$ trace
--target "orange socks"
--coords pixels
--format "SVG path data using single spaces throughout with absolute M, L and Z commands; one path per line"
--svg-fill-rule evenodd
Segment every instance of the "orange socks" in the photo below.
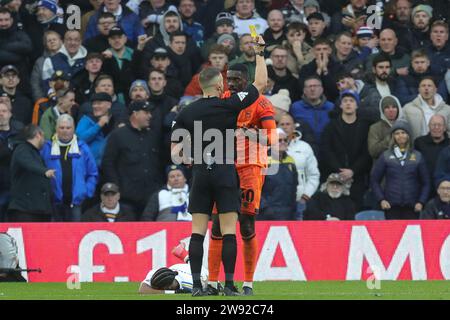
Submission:
M 222 252 L 222 243 L 223 243 L 222 239 L 217 239 L 211 238 L 210 241 L 209 245 L 208 260 L 208 272 L 209 274 L 208 279 L 210 283 L 217 283 L 219 275 L 221 262 Z
M 244 281 L 247 282 L 253 282 L 253 278 L 256 266 L 258 249 L 258 243 L 255 235 L 254 237 L 249 240 L 244 240 L 243 243 L 243 247 L 244 269 Z

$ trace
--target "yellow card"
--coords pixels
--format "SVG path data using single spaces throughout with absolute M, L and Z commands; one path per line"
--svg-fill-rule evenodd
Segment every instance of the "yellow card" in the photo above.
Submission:
M 249 25 L 249 26 L 251 37 L 256 38 L 257 38 L 258 34 L 256 30 L 256 27 L 253 25 Z

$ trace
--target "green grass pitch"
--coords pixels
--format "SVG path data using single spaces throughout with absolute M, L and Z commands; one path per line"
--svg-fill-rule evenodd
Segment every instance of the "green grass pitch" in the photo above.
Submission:
M 251 297 L 212 297 L 192 298 L 189 294 L 166 295 L 141 295 L 137 294 L 139 283 L 81 283 L 81 289 L 68 290 L 65 283 L 0 283 L 0 300 L 8 300 L 17 299 L 21 300 L 34 299 L 61 300 L 184 300 L 249 300 L 327 300 L 331 299 L 348 300 L 356 300 L 416 299 L 450 300 L 450 281 L 382 281 L 379 289 L 369 290 L 365 281 L 347 281 L 324 282 L 258 282 L 254 284 L 255 296 Z

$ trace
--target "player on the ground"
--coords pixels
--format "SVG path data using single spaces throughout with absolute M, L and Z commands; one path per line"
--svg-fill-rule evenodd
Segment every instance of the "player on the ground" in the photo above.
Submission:
M 241 197 L 241 209 L 239 217 L 241 235 L 243 243 L 244 278 L 243 295 L 253 295 L 253 279 L 258 253 L 258 245 L 255 230 L 255 222 L 259 207 L 264 178 L 263 169 L 267 167 L 267 145 L 260 144 L 251 138 L 247 138 L 243 141 L 239 139 L 236 147 L 238 156 L 236 166 L 240 181 Z M 276 131 L 276 123 L 274 119 L 274 110 L 269 100 L 261 94 L 253 104 L 238 115 L 237 126 L 247 132 L 252 131 L 257 134 L 259 130 L 263 129 L 267 139 L 267 143 L 270 144 Z M 212 218 L 213 222 L 208 258 L 209 280 L 208 295 L 218 295 L 217 286 L 221 260 L 222 242 L 222 236 L 220 232 L 220 223 L 217 215 L 213 214 Z M 224 94 L 225 97 L 236 92 L 242 91 L 248 84 L 248 71 L 246 66 L 242 64 L 237 64 L 230 67 L 227 72 L 227 79 L 229 91 Z M 252 153 L 253 150 L 258 150 L 256 158 Z
M 151 270 L 147 275 L 144 281 L 141 282 L 139 289 L 139 293 L 144 294 L 163 294 L 186 293 L 191 293 L 192 291 L 193 283 L 191 271 L 189 263 L 189 258 L 188 253 L 183 243 L 181 243 L 172 250 L 172 254 L 184 262 L 184 263 L 175 264 L 167 268 L 165 267 Z M 204 287 L 207 285 L 208 271 L 203 268 L 201 275 L 201 280 Z

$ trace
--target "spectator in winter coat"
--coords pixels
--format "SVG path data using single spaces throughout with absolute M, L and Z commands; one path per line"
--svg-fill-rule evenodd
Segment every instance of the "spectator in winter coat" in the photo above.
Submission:
M 295 161 L 292 157 L 287 154 L 288 142 L 288 138 L 282 129 L 278 129 L 279 144 L 273 145 L 271 149 L 271 156 L 269 159 L 269 168 L 276 166 L 278 167 L 275 174 L 266 176 L 262 192 L 260 207 L 260 211 L 256 218 L 259 220 L 294 220 L 296 209 L 296 194 L 298 182 L 298 176 Z
M 366 64 L 366 71 L 371 70 L 374 65 L 373 61 L 378 54 L 383 54 L 389 58 L 391 62 L 390 75 L 392 76 L 403 75 L 407 75 L 409 64 L 410 66 L 410 57 L 406 50 L 397 44 L 399 43 L 397 35 L 394 30 L 390 29 L 386 29 L 381 31 L 379 37 L 380 52 L 375 54 L 370 55 L 367 59 Z
M 90 96 L 94 93 L 94 85 L 96 80 L 100 75 L 102 70 L 104 58 L 100 53 L 90 53 L 86 56 L 85 69 L 76 75 L 73 79 L 73 87 L 75 88 L 76 100 L 79 105 L 89 101 Z
M 221 12 L 216 16 L 215 23 L 215 33 L 209 38 L 204 42 L 201 48 L 201 55 L 204 60 L 207 60 L 210 47 L 215 44 L 221 44 L 217 42 L 221 36 L 223 36 L 230 35 L 234 40 L 235 44 L 238 43 L 239 39 L 238 35 L 233 32 L 234 28 L 234 22 L 233 18 L 231 14 L 227 12 Z M 236 53 L 236 48 L 229 53 L 230 61 L 235 57 Z
M 87 54 L 87 50 L 81 45 L 81 35 L 79 31 L 75 29 L 76 30 L 68 30 L 64 36 L 64 43 L 58 53 L 45 59 L 43 66 L 42 81 L 44 81 L 44 92 L 49 89 L 48 83 L 56 70 L 61 70 L 71 79 L 78 73 L 84 70 L 85 58 Z
M 341 92 L 341 104 L 342 114 L 336 119 L 331 120 L 329 124 L 326 126 L 321 138 L 321 153 L 319 162 L 322 166 L 321 172 L 322 176 L 327 176 L 331 173 L 338 172 L 344 181 L 353 179 L 350 195 L 358 211 L 362 204 L 363 196 L 367 188 L 366 182 L 371 166 L 371 160 L 367 146 L 367 140 L 369 128 L 369 123 L 365 120 L 358 117 L 357 110 L 360 101 L 358 94 L 350 90 Z
M 343 220 L 353 220 L 356 213 L 355 205 L 349 196 L 350 194 L 351 181 L 343 181 L 339 173 L 334 173 L 329 175 L 326 181 L 322 185 L 319 192 L 317 192 L 307 204 L 304 214 L 304 220 L 326 220 L 330 221 Z
M 138 16 L 134 13 L 127 7 L 120 4 L 121 0 L 107 0 L 99 9 L 89 20 L 86 32 L 83 39 L 87 40 L 98 35 L 97 23 L 101 12 L 109 12 L 113 14 L 115 18 L 117 25 L 121 27 L 124 31 L 127 36 L 133 43 L 137 43 L 137 39 L 140 35 L 144 34 L 144 30 L 142 26 Z
M 43 114 L 40 120 L 40 126 L 44 132 L 44 136 L 46 140 L 51 140 L 56 131 L 57 120 L 61 115 L 66 114 L 71 114 L 72 108 L 75 104 L 75 94 L 72 90 L 68 89 L 63 89 L 56 92 L 56 96 L 57 102 L 55 106 L 46 110 Z
M 15 144 L 23 127 L 23 124 L 12 119 L 11 108 L 6 103 L 0 102 L 0 222 L 5 222 L 6 212 L 10 198 L 11 177 L 10 176 L 10 165 L 12 153 Z
M 450 67 L 450 54 L 449 33 L 449 27 L 447 22 L 441 21 L 436 21 L 432 24 L 430 37 L 432 44 L 425 49 L 429 57 L 430 61 L 432 61 L 431 67 L 432 73 L 437 75 L 442 78 Z
M 196 4 L 194 0 L 180 0 L 178 10 L 180 14 L 183 21 L 183 30 L 189 37 L 195 41 L 196 45 L 200 48 L 203 43 L 204 39 L 204 27 L 198 22 L 194 20 L 194 15 L 196 12 Z
M 402 108 L 400 103 L 395 96 L 386 96 L 381 99 L 379 104 L 380 120 L 374 124 L 370 126 L 368 136 L 368 150 L 373 160 L 377 160 L 384 151 L 388 150 L 391 138 L 390 135 L 391 129 L 393 125 L 397 119 L 401 118 L 402 114 Z
M 60 222 L 65 221 L 79 222 L 81 219 L 81 206 L 86 199 L 94 196 L 98 178 L 98 172 L 95 160 L 86 143 L 79 141 L 74 133 L 75 127 L 73 118 L 67 114 L 63 114 L 56 120 L 56 135 L 52 137 L 51 141 L 47 141 L 44 145 L 41 151 L 41 155 L 47 167 L 55 170 L 55 179 L 51 180 L 53 195 L 54 215 L 52 220 Z
M 25 141 L 17 145 L 13 152 L 11 162 L 11 199 L 8 210 L 8 222 L 50 222 L 52 214 L 51 191 L 50 179 L 55 179 L 55 170 L 47 168 L 39 153 L 45 142 L 44 136 L 42 131 L 38 126 L 32 125 L 25 127 L 22 133 Z
M 81 222 L 128 222 L 137 221 L 137 215 L 133 212 L 133 208 L 121 202 L 119 202 L 121 195 L 119 191 L 119 187 L 113 183 L 105 183 L 101 189 L 101 201 L 100 203 L 84 212 L 81 218 Z
M 19 75 L 19 70 L 15 66 L 9 65 L 5 65 L 0 71 L 0 95 L 4 95 L 8 98 L 10 102 L 12 107 L 12 111 L 14 119 L 21 122 L 25 125 L 31 123 L 32 114 L 33 108 L 32 104 L 29 98 L 18 89 L 21 79 Z
M 138 7 L 134 12 L 139 15 L 139 18 L 145 30 L 146 34 L 150 36 L 154 36 L 158 33 L 160 25 L 163 19 L 163 14 L 169 10 L 177 10 L 174 6 L 169 4 L 166 0 L 155 1 L 145 0 L 133 0 L 128 2 L 127 6 L 131 7 L 130 6 L 130 2 L 139 2 Z
M 287 27 L 286 36 L 286 40 L 282 41 L 282 45 L 288 50 L 287 67 L 294 77 L 298 78 L 301 68 L 305 65 L 311 62 L 314 58 L 311 46 L 305 42 L 305 38 L 308 33 L 308 30 L 306 25 L 299 22 L 292 22 Z M 270 51 L 270 48 L 266 49 Z
M 350 0 L 348 5 L 344 7 L 341 11 L 337 12 L 332 16 L 331 27 L 331 33 L 336 34 L 343 31 L 356 32 L 361 26 L 366 25 L 369 17 L 367 13 L 368 11 L 367 5 L 369 1 L 365 0 Z
M 37 59 L 34 65 L 30 80 L 31 86 L 33 102 L 41 98 L 47 97 L 48 93 L 45 90 L 43 85 L 42 80 L 43 67 L 45 59 L 58 53 L 61 48 L 63 44 L 61 37 L 58 32 L 52 31 L 46 31 L 44 34 L 44 43 L 45 47 L 43 55 Z
M 331 101 L 335 101 L 339 95 L 336 85 L 337 75 L 344 72 L 344 67 L 340 64 L 334 61 L 331 57 L 332 52 L 331 45 L 328 40 L 320 39 L 314 43 L 313 50 L 314 60 L 308 64 L 303 66 L 299 75 L 300 92 L 302 93 L 305 79 L 315 75 L 321 79 L 323 86 L 325 96 Z
M 433 177 L 435 170 L 437 161 L 442 150 L 443 150 L 450 145 L 450 140 L 447 133 L 446 128 L 447 128 L 446 121 L 447 121 L 441 114 L 436 114 L 431 117 L 428 126 L 430 131 L 427 135 L 417 138 L 414 142 L 415 149 L 420 152 L 421 152 L 424 158 L 427 165 L 428 171 L 430 175 L 430 181 L 433 181 Z M 435 191 L 433 188 L 430 197 L 435 196 Z
M 305 79 L 305 82 L 303 86 L 303 95 L 302 100 L 294 102 L 290 110 L 290 114 L 292 115 L 296 122 L 303 121 L 307 123 L 313 130 L 316 144 L 320 144 L 323 131 L 330 120 L 329 114 L 334 108 L 334 104 L 328 101 L 324 94 L 324 90 L 321 79 L 317 76 L 312 76 Z
M 102 53 L 104 60 L 102 69 L 104 73 L 111 75 L 113 77 L 115 86 L 115 91 L 118 97 L 118 101 L 125 104 L 125 97 L 128 93 L 129 87 L 134 77 L 131 66 L 131 62 L 134 50 L 126 45 L 127 41 L 127 37 L 123 29 L 119 27 L 114 27 L 109 31 L 108 40 L 110 47 Z
M 445 82 L 442 78 L 432 73 L 430 66 L 431 62 L 428 56 L 424 50 L 415 50 L 411 56 L 411 66 L 409 69 L 408 75 L 398 77 L 396 83 L 395 94 L 399 99 L 403 106 L 404 105 L 412 101 L 417 97 L 419 84 L 422 79 L 427 76 L 435 77 L 438 87 L 438 92 L 445 101 L 448 97 L 448 93 Z
M 18 70 L 19 75 L 23 82 L 22 86 L 24 89 L 28 88 L 29 74 L 28 56 L 32 53 L 33 47 L 29 35 L 23 31 L 18 30 L 14 23 L 11 13 L 7 8 L 0 7 L 0 66 L 2 67 L 6 65 L 15 65 Z
M 419 4 L 413 8 L 412 13 L 412 27 L 408 30 L 409 32 L 404 36 L 408 39 L 408 43 L 405 48 L 410 51 L 429 46 L 431 44 L 430 37 L 430 27 L 433 16 L 433 8 L 428 5 Z
M 268 14 L 267 18 L 268 26 L 266 30 L 263 35 L 267 47 L 281 45 L 284 40 L 286 40 L 285 30 L 285 20 L 281 11 L 279 10 L 271 10 Z
M 308 202 L 316 191 L 320 182 L 320 172 L 319 172 L 317 160 L 311 147 L 308 143 L 302 140 L 302 133 L 296 129 L 292 116 L 288 114 L 281 117 L 279 124 L 279 127 L 285 131 L 288 137 L 289 141 L 287 150 L 287 154 L 293 158 L 297 169 L 298 179 L 296 198 L 297 203 L 296 220 L 302 220 L 302 214 Z
M 270 54 L 270 58 L 272 62 L 272 65 L 268 66 L 268 75 L 275 83 L 272 91 L 277 92 L 281 89 L 287 89 L 290 93 L 293 100 L 298 100 L 300 96 L 297 85 L 297 78 L 295 78 L 287 67 L 288 55 L 288 51 L 285 47 L 281 46 L 276 46 Z
M 428 134 L 429 130 L 428 125 L 430 118 L 435 114 L 441 114 L 446 118 L 447 124 L 447 131 L 450 132 L 450 106 L 446 104 L 442 97 L 437 92 L 437 88 L 435 80 L 431 77 L 425 77 L 420 81 L 419 88 L 419 94 L 416 99 L 404 106 L 403 111 L 403 116 L 409 124 L 411 128 L 411 137 L 412 141 L 421 136 Z
M 175 165 L 171 165 L 166 168 L 167 180 L 167 186 L 153 194 L 150 198 L 144 210 L 141 221 L 192 221 L 192 215 L 187 211 L 189 200 L 189 186 L 187 185 L 183 167 Z
M 336 36 L 336 39 L 334 44 L 335 48 L 335 52 L 332 56 L 332 58 L 342 65 L 343 65 L 345 72 L 348 72 L 352 74 L 357 78 L 361 78 L 364 70 L 364 66 L 363 62 L 368 55 L 370 54 L 370 50 L 365 50 L 361 55 L 356 51 L 353 46 L 353 39 L 351 34 L 347 32 L 342 32 Z
M 93 113 L 83 115 L 78 124 L 76 130 L 77 137 L 88 145 L 95 159 L 97 166 L 100 166 L 106 144 L 107 138 L 112 131 L 116 126 L 117 121 L 111 111 L 112 100 L 110 95 L 103 93 L 96 93 L 91 98 Z
M 111 29 L 117 25 L 115 18 L 113 14 L 108 12 L 101 12 L 98 18 L 97 22 L 97 26 L 98 34 L 94 37 L 88 38 L 90 39 L 82 38 L 84 39 L 83 43 L 88 52 L 93 52 L 100 53 L 104 51 L 109 48 L 108 36 Z
M 162 184 L 162 178 L 160 173 L 161 167 L 159 161 L 159 142 L 158 138 L 152 131 L 150 127 L 151 111 L 149 102 L 141 101 L 135 101 L 129 105 L 129 122 L 124 126 L 116 130 L 109 136 L 105 150 L 102 165 L 105 180 L 110 181 L 116 184 L 121 188 L 123 201 L 133 207 L 133 211 L 141 215 L 148 201 L 148 197 L 158 190 Z
M 420 215 L 420 219 L 450 219 L 450 176 L 447 176 L 440 179 L 437 184 L 437 195 L 426 204 L 424 209 Z
M 404 120 L 398 120 L 392 128 L 391 133 L 392 138 L 389 150 L 385 151 L 380 157 L 375 164 L 371 174 L 371 181 L 372 189 L 379 204 L 386 215 L 386 219 L 417 219 L 427 201 L 431 185 L 425 161 L 421 153 L 413 149 L 409 126 Z M 383 178 L 385 182 L 383 188 L 381 183 Z

